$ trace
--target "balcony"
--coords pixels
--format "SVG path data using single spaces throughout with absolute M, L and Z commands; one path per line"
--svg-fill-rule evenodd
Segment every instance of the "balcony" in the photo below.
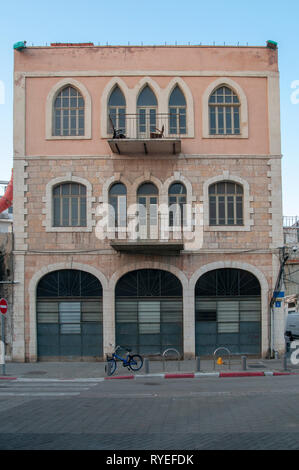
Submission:
M 287 245 L 299 245 L 299 217 L 297 216 L 284 216 L 283 219 L 283 225 L 284 243 Z M 298 257 L 298 252 L 296 255 L 297 259 Z
M 152 109 L 136 114 L 123 114 L 116 117 L 110 118 L 110 131 L 113 137 L 108 139 L 108 143 L 113 153 L 118 154 L 142 154 L 146 155 L 159 154 L 164 154 L 175 155 L 181 153 L 181 137 L 186 136 L 185 116 L 174 114 L 158 114 Z
M 176 227 L 168 227 L 168 219 L 157 213 L 157 216 L 147 220 L 145 219 L 139 220 L 134 217 L 129 217 L 128 223 L 128 227 L 116 227 L 109 231 L 108 236 L 110 240 L 110 244 L 113 249 L 120 253 L 135 254 L 164 255 L 179 255 L 184 248 L 184 237 L 187 229 L 180 226 Z

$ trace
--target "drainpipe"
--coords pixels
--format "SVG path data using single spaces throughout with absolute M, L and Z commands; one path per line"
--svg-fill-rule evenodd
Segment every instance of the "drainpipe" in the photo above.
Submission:
M 274 307 L 275 298 L 276 298 L 275 294 L 280 288 L 284 270 L 285 265 L 289 257 L 289 253 L 286 252 L 286 246 L 284 246 L 279 248 L 280 252 L 280 267 L 275 286 L 270 303 L 270 347 L 269 345 L 270 353 L 270 358 L 274 358 Z

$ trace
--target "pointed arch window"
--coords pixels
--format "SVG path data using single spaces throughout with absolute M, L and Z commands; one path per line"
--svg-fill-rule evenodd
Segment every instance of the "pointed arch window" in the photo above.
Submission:
M 125 134 L 126 128 L 126 101 L 124 96 L 121 90 L 117 84 L 113 90 L 110 96 L 108 103 L 108 133 L 113 133 L 112 122 L 115 129 L 121 130 L 122 133 Z
M 236 93 L 230 88 L 226 86 L 220 86 L 212 93 L 209 99 L 209 119 L 210 135 L 229 135 L 240 134 L 240 102 Z
M 172 92 L 169 99 L 169 133 L 172 135 L 183 134 L 187 134 L 186 115 L 186 101 L 184 95 L 178 85 L 177 85 Z
M 66 86 L 59 92 L 54 101 L 53 126 L 53 136 L 84 136 L 84 100 L 82 94 L 75 88 L 71 86 Z
M 151 89 L 147 84 L 143 89 L 139 95 L 137 102 L 137 107 L 138 121 L 137 125 L 138 137 L 145 138 L 149 138 L 151 132 L 155 132 L 157 128 L 157 100 L 155 95 Z

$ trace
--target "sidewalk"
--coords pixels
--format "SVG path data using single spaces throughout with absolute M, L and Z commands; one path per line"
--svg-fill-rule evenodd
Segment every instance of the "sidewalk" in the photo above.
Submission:
M 135 373 L 125 368 L 119 363 L 116 371 L 112 377 L 121 377 L 132 378 L 140 376 L 145 377 L 145 376 L 158 375 L 165 378 L 195 377 L 228 376 L 241 376 L 243 375 L 254 376 L 264 375 L 299 374 L 299 366 L 291 365 L 289 359 L 285 370 L 283 358 L 275 359 L 247 359 L 247 365 L 246 370 L 242 370 L 242 363 L 240 358 L 237 359 L 225 360 L 223 365 L 214 364 L 213 359 L 206 359 L 200 360 L 200 370 L 198 370 L 198 364 L 196 360 L 170 361 L 149 361 L 148 374 L 144 365 L 141 370 Z M 0 365 L 0 379 L 18 378 L 35 379 L 97 379 L 107 377 L 105 367 L 107 362 L 46 362 L 26 363 L 6 362 L 4 376 L 2 365 Z

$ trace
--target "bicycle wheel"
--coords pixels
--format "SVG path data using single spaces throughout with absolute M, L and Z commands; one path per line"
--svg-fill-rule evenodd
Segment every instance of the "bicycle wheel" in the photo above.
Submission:
M 129 365 L 129 366 L 132 370 L 136 371 L 140 370 L 143 365 L 143 358 L 139 355 L 138 354 L 130 356 Z
M 116 365 L 116 360 L 113 358 L 108 358 L 107 361 L 107 371 L 110 376 L 111 374 L 112 376 L 114 372 L 115 372 L 117 364 Z M 109 373 L 109 366 L 110 367 L 110 375 Z

